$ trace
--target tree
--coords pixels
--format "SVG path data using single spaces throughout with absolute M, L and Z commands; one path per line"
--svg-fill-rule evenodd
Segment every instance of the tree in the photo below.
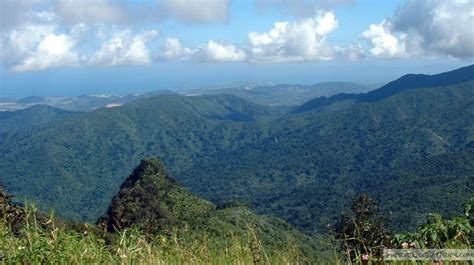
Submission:
M 4 219 L 9 226 L 14 234 L 19 234 L 25 218 L 24 210 L 12 203 L 13 196 L 8 193 L 3 189 L 0 184 L 0 219 Z
M 388 248 L 390 244 L 390 239 L 389 232 L 384 228 L 387 222 L 385 218 L 381 215 L 376 202 L 364 193 L 356 197 L 353 201 L 351 207 L 353 215 L 342 214 L 336 223 L 333 229 L 335 238 L 340 241 L 340 248 L 351 261 L 355 261 L 361 259 L 365 261 L 371 257 L 376 259 L 380 259 L 383 253 L 383 249 Z

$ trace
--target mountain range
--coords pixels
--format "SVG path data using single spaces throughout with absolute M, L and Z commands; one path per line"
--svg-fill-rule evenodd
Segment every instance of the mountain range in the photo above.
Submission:
M 53 213 L 48 214 L 36 211 L 30 204 L 22 206 L 12 203 L 12 196 L 0 188 L 0 228 L 2 235 L 0 239 L 1 250 L 0 261 L 14 264 L 19 261 L 51 263 L 60 259 L 69 263 L 77 263 L 76 253 L 82 253 L 81 260 L 90 263 L 111 264 L 125 258 L 141 263 L 148 263 L 152 260 L 173 264 L 192 263 L 203 261 L 219 264 L 226 264 L 238 262 L 251 263 L 279 263 L 290 260 L 300 260 L 306 263 L 321 262 L 325 259 L 335 259 L 329 245 L 322 237 L 312 237 L 296 229 L 280 219 L 271 216 L 257 215 L 244 205 L 235 203 L 217 205 L 196 196 L 185 189 L 174 179 L 170 177 L 158 158 L 145 158 L 141 162 L 123 182 L 110 203 L 107 212 L 94 223 L 72 222 L 55 217 Z M 24 248 L 26 237 L 34 248 Z
M 392 213 L 393 229 L 410 229 L 422 222 L 421 216 L 430 211 L 437 211 L 449 215 L 457 214 L 454 209 L 474 193 L 472 182 L 474 174 L 474 66 L 467 67 L 433 76 L 407 75 L 367 94 L 343 94 L 312 100 L 287 112 L 283 109 L 263 106 L 232 95 L 219 95 L 189 96 L 169 94 L 137 100 L 119 107 L 103 108 L 57 120 L 35 128 L 7 134 L 0 141 L 0 181 L 21 200 L 33 198 L 42 209 L 55 209 L 61 216 L 77 220 L 94 220 L 105 213 L 108 204 L 129 171 L 145 157 L 159 156 L 172 175 L 190 191 L 216 204 L 237 201 L 246 203 L 259 213 L 275 215 L 306 231 L 322 233 L 323 227 L 342 211 L 346 211 L 351 198 L 358 192 L 368 192 L 380 201 L 382 210 Z
M 283 250 L 290 244 L 294 244 L 308 257 L 315 254 L 321 247 L 317 240 L 306 235 L 276 217 L 256 215 L 247 206 L 235 204 L 217 205 L 196 196 L 188 191 L 168 175 L 160 160 L 155 158 L 148 158 L 143 160 L 124 181 L 121 185 L 119 190 L 112 199 L 106 214 L 98 220 L 98 224 L 104 227 L 111 233 L 132 228 L 136 228 L 151 234 L 167 234 L 177 231 L 186 235 L 179 238 L 187 237 L 195 240 L 205 235 L 211 238 L 215 242 L 224 242 L 230 238 L 236 236 L 245 237 L 249 231 L 253 230 L 266 247 L 266 251 Z
M 293 85 L 289 84 L 269 85 L 255 85 L 228 87 L 217 89 L 206 89 L 194 90 L 183 92 L 186 95 L 211 95 L 230 94 L 253 102 L 259 104 L 271 106 L 297 106 L 302 104 L 311 99 L 326 96 L 326 97 L 335 95 L 341 93 L 358 93 L 367 92 L 373 89 L 371 86 L 347 82 L 324 82 L 311 85 Z
M 15 111 L 6 111 L 0 112 L 0 135 L 6 133 L 14 133 L 24 131 L 31 129 L 72 116 L 80 114 L 79 112 L 73 112 L 53 107 L 46 105 L 35 105 L 32 107 Z
M 103 107 L 116 107 L 137 100 L 164 94 L 178 94 L 190 96 L 209 95 L 219 95 L 228 94 L 240 97 L 256 103 L 271 106 L 296 106 L 316 97 L 327 96 L 331 96 L 340 93 L 357 93 L 372 90 L 371 86 L 345 82 L 327 82 L 310 85 L 291 85 L 287 84 L 273 85 L 251 85 L 206 89 L 197 89 L 175 92 L 168 90 L 160 90 L 149 92 L 120 95 L 110 94 L 87 94 L 76 97 L 43 97 L 33 96 L 16 99 L 10 98 L 0 98 L 0 112 L 5 111 L 13 111 L 28 108 L 37 105 L 46 105 L 70 111 L 78 111 L 82 112 L 91 111 Z
M 366 93 L 356 94 L 340 93 L 330 97 L 323 96 L 309 101 L 294 110 L 299 112 L 323 108 L 330 108 L 336 105 L 350 106 L 355 103 L 366 102 L 375 102 L 407 90 L 419 88 L 436 87 L 447 86 L 461 83 L 471 81 L 474 74 L 474 69 L 471 65 L 448 72 L 434 75 L 412 74 L 408 74 L 379 88 Z
M 75 97 L 47 97 L 31 96 L 17 99 L 11 98 L 0 98 L 0 112 L 6 112 L 24 109 L 39 105 L 45 105 L 69 111 L 82 112 L 91 111 L 103 107 L 111 107 L 118 106 L 140 99 L 165 94 L 170 94 L 177 93 L 167 90 L 159 90 L 145 93 L 139 93 L 123 95 L 105 94 L 87 94 Z

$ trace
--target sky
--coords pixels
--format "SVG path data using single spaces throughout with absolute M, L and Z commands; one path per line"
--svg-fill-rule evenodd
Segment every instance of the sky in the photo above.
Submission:
M 330 81 L 344 81 L 368 83 L 384 83 L 408 73 L 433 74 L 472 64 L 474 56 L 474 0 L 230 0 L 1 0 L 0 5 L 0 97 L 49 96 L 71 96 L 89 93 L 109 93 L 120 94 L 151 91 L 160 89 L 183 90 L 267 82 L 293 84 L 311 84 Z

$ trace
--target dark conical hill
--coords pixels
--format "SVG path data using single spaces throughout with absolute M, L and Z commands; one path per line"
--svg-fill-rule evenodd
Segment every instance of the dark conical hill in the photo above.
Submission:
M 112 232 L 134 227 L 151 234 L 172 234 L 176 232 L 183 238 L 200 239 L 207 237 L 217 244 L 225 244 L 231 238 L 236 236 L 240 238 L 255 237 L 272 250 L 286 248 L 291 243 L 296 245 L 306 255 L 314 255 L 317 249 L 321 249 L 321 245 L 317 240 L 298 231 L 285 222 L 275 217 L 257 215 L 248 208 L 237 203 L 230 203 L 226 206 L 218 207 L 211 203 L 194 195 L 185 189 L 176 181 L 169 177 L 161 162 L 156 157 L 142 160 L 132 173 L 122 184 L 119 191 L 113 198 L 106 215 L 98 221 L 106 226 L 108 231 Z
M 169 177 L 160 161 L 155 158 L 142 160 L 140 164 L 122 184 L 119 191 L 113 198 L 107 213 L 107 224 L 108 230 L 121 229 L 129 227 L 136 224 L 158 230 L 162 229 L 198 218 L 202 218 L 215 208 L 211 203 L 195 196 L 183 188 L 173 179 Z

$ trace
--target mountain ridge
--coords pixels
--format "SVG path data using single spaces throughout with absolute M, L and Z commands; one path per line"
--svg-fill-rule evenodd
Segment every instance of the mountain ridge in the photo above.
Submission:
M 25 109 L 14 111 L 8 111 L 0 112 L 0 133 L 16 133 L 22 131 L 28 130 L 49 124 L 63 119 L 81 114 L 80 112 L 76 112 L 68 111 L 58 108 L 52 107 L 48 105 L 35 105 Z
M 283 221 L 274 217 L 257 215 L 245 206 L 229 204 L 225 206 L 218 207 L 212 203 L 196 196 L 181 186 L 174 178 L 170 177 L 160 160 L 154 157 L 143 160 L 122 183 L 119 190 L 113 198 L 105 215 L 96 222 L 110 232 L 120 232 L 126 229 L 136 228 L 149 234 L 158 235 L 172 234 L 174 230 L 189 237 L 201 238 L 205 234 L 216 242 L 220 240 L 227 241 L 229 237 L 241 236 L 245 237 L 247 233 L 252 232 L 261 240 L 264 245 L 270 248 L 282 249 L 289 244 L 295 244 L 302 251 L 304 255 L 309 257 L 315 254 L 316 250 L 322 248 L 315 239 L 308 236 L 295 229 Z
M 379 88 L 366 93 L 356 94 L 351 94 L 343 93 L 335 95 L 331 97 L 326 97 L 316 98 L 307 102 L 296 108 L 293 112 L 296 113 L 314 110 L 327 108 L 328 106 L 346 101 L 350 105 L 363 102 L 375 102 L 407 90 L 419 88 L 424 88 L 446 86 L 470 81 L 474 79 L 474 65 L 470 65 L 450 71 L 432 75 L 416 74 L 407 74 Z
M 228 96 L 187 97 L 183 96 L 162 96 L 109 109 L 101 109 L 76 117 L 55 123 L 34 132 L 30 132 L 5 139 L 0 146 L 0 172 L 0 180 L 22 200 L 23 196 L 34 197 L 40 207 L 52 207 L 72 219 L 93 220 L 102 215 L 129 169 L 143 158 L 158 155 L 169 170 L 191 192 L 214 203 L 242 200 L 260 213 L 276 215 L 304 230 L 318 232 L 340 211 L 345 210 L 345 201 L 366 186 L 365 182 L 384 183 L 391 177 L 410 187 L 402 178 L 407 175 L 420 182 L 429 184 L 427 190 L 450 190 L 439 179 L 447 174 L 436 171 L 437 162 L 430 162 L 431 167 L 425 168 L 410 162 L 420 160 L 433 161 L 444 155 L 463 167 L 457 169 L 458 179 L 451 184 L 460 191 L 459 196 L 449 197 L 440 212 L 451 214 L 456 207 L 446 207 L 466 200 L 465 195 L 474 192 L 468 184 L 472 173 L 471 153 L 466 151 L 474 139 L 473 128 L 469 125 L 474 123 L 473 81 L 434 89 L 426 88 L 410 89 L 375 102 L 363 102 L 337 112 L 312 111 L 287 115 L 274 114 L 273 109 Z M 406 208 L 413 213 L 423 213 L 437 207 L 437 199 L 424 194 L 425 202 Z M 396 199 L 384 199 L 381 204 L 389 211 L 394 211 L 408 190 L 397 190 Z M 397 224 L 413 227 L 417 222 L 404 212 L 394 218 Z M 242 122 L 226 115 L 240 113 L 255 119 Z
M 313 98 L 323 96 L 329 96 L 343 92 L 349 93 L 370 91 L 372 89 L 368 86 L 350 82 L 322 82 L 317 84 L 307 85 L 286 84 L 268 85 L 244 86 L 239 86 L 215 89 L 207 89 L 193 90 L 182 92 L 186 95 L 200 96 L 201 95 L 210 95 L 229 94 L 240 97 L 255 103 L 275 107 L 287 107 L 299 105 Z

